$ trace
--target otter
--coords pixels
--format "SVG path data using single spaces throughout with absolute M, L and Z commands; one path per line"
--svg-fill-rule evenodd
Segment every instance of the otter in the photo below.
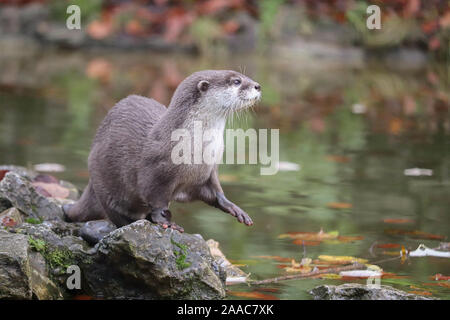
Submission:
M 217 163 L 183 164 L 175 164 L 170 157 L 176 142 L 171 140 L 171 133 L 179 128 L 192 131 L 194 121 L 201 121 L 204 129 L 217 129 L 221 134 L 213 136 L 211 142 L 216 150 L 218 158 L 222 158 L 224 144 L 223 133 L 227 117 L 234 112 L 251 107 L 261 98 L 261 86 L 247 76 L 231 70 L 206 70 L 193 73 L 181 82 L 174 92 L 168 108 L 153 99 L 132 94 L 118 102 L 108 113 L 100 125 L 95 136 L 88 159 L 89 181 L 80 199 L 75 204 L 62 206 L 67 221 L 78 222 L 103 219 L 108 219 L 119 228 L 140 219 L 147 219 L 166 228 L 170 228 L 183 232 L 183 228 L 174 222 L 169 207 L 171 201 L 187 202 L 200 200 L 233 216 L 240 222 L 250 227 L 254 223 L 247 213 L 226 198 L 219 180 Z

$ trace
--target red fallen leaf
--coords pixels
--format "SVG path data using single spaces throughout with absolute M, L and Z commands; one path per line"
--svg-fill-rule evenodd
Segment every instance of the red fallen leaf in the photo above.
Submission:
M 432 293 L 428 291 L 424 291 L 412 290 L 413 291 L 408 291 L 408 293 L 419 295 L 430 296 L 432 296 Z
M 92 38 L 97 39 L 103 39 L 110 35 L 112 33 L 113 29 L 112 20 L 109 18 L 103 18 L 100 20 L 96 20 L 91 22 L 87 27 L 87 32 Z
M 413 230 L 404 230 L 398 229 L 400 230 L 393 229 L 392 229 L 385 230 L 385 233 L 395 235 L 406 235 L 410 237 L 415 239 L 436 240 L 441 240 L 445 239 L 445 236 L 432 234 L 421 231 Z
M 1 226 L 2 225 L 6 227 L 13 227 L 17 225 L 17 222 L 13 219 L 9 217 L 4 217 L 1 222 Z
M 278 300 L 280 299 L 272 295 L 265 294 L 258 292 L 255 291 L 251 292 L 245 292 L 231 291 L 227 291 L 228 294 L 233 296 L 249 298 L 253 299 L 270 300 Z
M 43 174 L 38 174 L 33 180 L 33 182 L 54 183 L 59 183 L 59 179 L 51 175 Z
M 217 13 L 217 12 L 227 8 L 231 6 L 231 1 L 227 0 L 211 0 L 202 3 L 199 9 L 200 13 L 208 15 Z
M 89 62 L 86 68 L 85 72 L 88 77 L 92 79 L 96 79 L 100 80 L 105 83 L 109 81 L 111 77 L 112 71 L 112 65 L 106 60 L 102 58 L 97 58 L 90 61 Z
M 429 49 L 433 51 L 439 49 L 441 46 L 441 42 L 438 37 L 434 36 L 428 41 L 428 45 Z
M 144 34 L 145 34 L 145 29 L 142 24 L 142 23 L 135 19 L 131 19 L 126 25 L 125 28 L 126 33 L 131 35 L 134 36 L 140 36 Z
M 321 241 L 311 241 L 299 239 L 295 240 L 291 243 L 298 245 L 312 246 L 316 246 L 321 244 Z
M 358 240 L 362 240 L 365 238 L 362 236 L 338 236 L 337 240 L 341 242 L 352 242 Z
M 395 219 L 395 218 L 393 219 L 383 219 L 384 224 L 385 223 L 396 224 L 413 223 L 416 221 L 409 219 L 401 218 Z
M 288 258 L 277 256 L 268 256 L 263 255 L 259 256 L 252 256 L 252 258 L 270 259 L 273 260 L 280 262 L 291 262 L 292 260 L 292 258 Z
M 450 282 L 445 281 L 443 282 L 427 283 L 423 283 L 423 285 L 432 286 L 438 286 L 448 288 L 450 288 Z
M 233 20 L 232 20 L 225 22 L 223 25 L 223 30 L 228 34 L 233 34 L 237 32 L 240 26 L 239 23 Z
M 345 156 L 339 155 L 329 155 L 325 158 L 329 161 L 340 163 L 348 163 L 350 160 L 350 158 Z
M 444 280 L 450 280 L 450 276 L 444 276 L 441 274 L 437 274 L 429 278 L 432 280 L 437 280 L 435 281 Z
M 280 269 L 284 269 L 291 266 L 292 265 L 284 264 L 277 264 L 276 267 Z
M 433 21 L 424 22 L 421 27 L 422 27 L 422 29 L 426 34 L 430 34 L 431 33 L 437 29 L 439 25 L 439 21 L 437 20 L 431 20 Z
M 73 300 L 93 300 L 95 299 L 91 296 L 85 295 L 77 295 L 73 297 Z
M 353 205 L 349 203 L 339 202 L 332 202 L 327 204 L 327 207 L 334 209 L 349 209 L 353 207 Z
M 398 275 L 394 273 L 384 272 L 383 271 L 381 278 L 388 279 L 406 279 L 411 277 L 404 275 Z
M 0 181 L 3 179 L 7 172 L 11 171 L 9 170 L 0 170 Z
M 379 248 L 400 248 L 400 244 L 388 243 L 384 244 L 377 244 L 376 247 Z

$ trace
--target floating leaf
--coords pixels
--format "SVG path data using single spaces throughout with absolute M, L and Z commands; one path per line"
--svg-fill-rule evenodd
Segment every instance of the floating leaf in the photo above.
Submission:
M 438 286 L 448 288 L 450 288 L 450 282 L 446 281 L 442 282 L 428 283 L 423 283 L 423 285 L 432 286 Z
M 299 239 L 295 240 L 291 243 L 298 245 L 312 246 L 316 246 L 321 244 L 321 241 L 311 241 Z
M 409 223 L 413 223 L 416 221 L 409 219 L 403 219 L 399 218 L 401 219 L 383 219 L 384 224 L 385 223 L 394 224 L 402 224 Z
M 361 263 L 366 263 L 369 261 L 366 259 L 358 258 L 350 256 L 339 256 L 323 255 L 319 255 L 319 260 L 332 263 L 339 264 L 343 264 L 356 262 Z
M 349 209 L 353 207 L 354 206 L 350 203 L 340 202 L 332 202 L 327 204 L 327 207 L 334 209 Z
M 230 295 L 240 297 L 255 299 L 268 300 L 278 300 L 280 299 L 272 295 L 270 295 L 255 291 L 249 292 L 228 291 L 227 291 L 227 294 Z
M 440 280 L 450 280 L 450 276 L 444 276 L 441 274 L 437 274 L 435 275 L 431 277 L 429 277 L 433 280 L 439 281 Z
M 412 238 L 418 239 L 437 240 L 441 240 L 445 239 L 445 236 L 432 234 L 421 231 L 413 230 L 390 229 L 389 229 L 384 231 L 386 232 L 385 233 L 393 235 L 406 235 Z
M 317 233 L 309 232 L 289 232 L 285 234 L 282 234 L 277 237 L 280 239 L 288 238 L 295 239 L 299 239 L 309 241 L 321 241 L 327 239 L 335 239 L 338 237 L 339 233 L 336 231 L 329 232 L 327 233 L 322 230 Z
M 292 258 L 288 258 L 277 256 L 272 256 L 263 255 L 259 256 L 252 256 L 252 258 L 269 259 L 274 260 L 280 262 L 288 262 L 292 261 Z

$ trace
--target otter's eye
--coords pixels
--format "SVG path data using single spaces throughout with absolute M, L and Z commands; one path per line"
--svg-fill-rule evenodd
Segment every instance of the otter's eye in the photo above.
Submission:
M 241 84 L 241 80 L 240 79 L 237 79 L 233 80 L 233 83 L 236 85 L 240 85 Z

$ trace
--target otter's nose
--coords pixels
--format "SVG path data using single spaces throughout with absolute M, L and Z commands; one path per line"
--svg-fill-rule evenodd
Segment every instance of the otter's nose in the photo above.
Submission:
M 261 87 L 260 84 L 256 83 L 258 84 L 255 84 L 254 88 L 258 91 L 261 91 Z

